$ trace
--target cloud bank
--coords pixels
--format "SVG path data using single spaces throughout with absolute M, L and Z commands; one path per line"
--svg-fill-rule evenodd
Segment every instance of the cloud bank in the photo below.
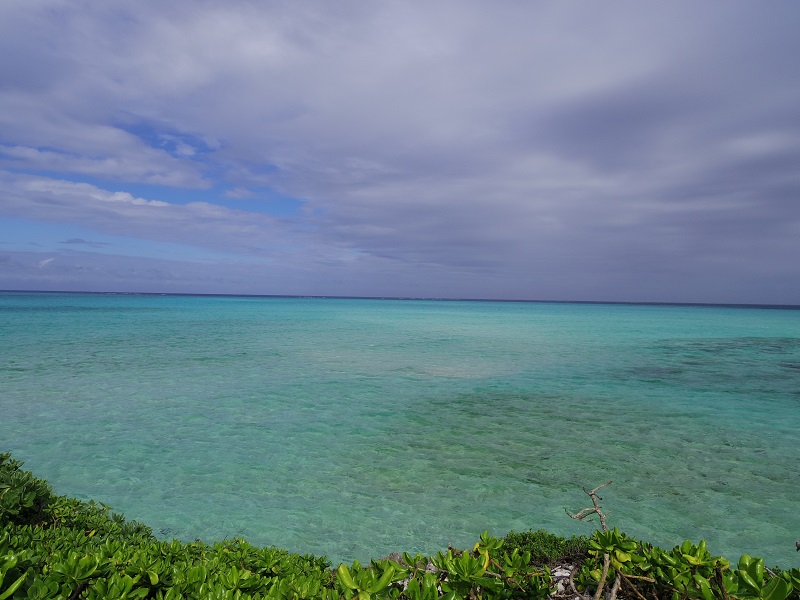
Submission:
M 0 220 L 31 225 L 31 239 L 0 240 L 0 288 L 590 300 L 800 303 L 800 80 L 797 76 L 799 6 L 790 2 L 761 5 L 739 1 L 701 5 L 683 0 L 653 7 L 627 0 L 599 6 L 584 2 L 491 5 L 474 1 L 357 3 L 193 2 L 109 4 L 98 0 L 31 2 L 0 5 L 0 51 L 9 58 L 0 65 Z M 143 247 L 181 247 L 180 256 L 155 257 Z M 128 250 L 108 241 L 117 235 L 140 242 Z

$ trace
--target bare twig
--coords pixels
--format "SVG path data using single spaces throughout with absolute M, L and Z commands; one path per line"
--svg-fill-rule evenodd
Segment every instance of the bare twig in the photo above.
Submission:
M 625 574 L 619 573 L 622 575 L 622 579 L 631 589 L 636 595 L 636 596 L 642 600 L 647 600 L 647 598 L 640 593 L 630 580 Z
M 603 500 L 597 493 L 598 490 L 612 483 L 612 481 L 609 481 L 589 491 L 583 488 L 583 490 L 590 498 L 593 504 L 593 507 L 583 509 L 576 514 L 571 513 L 565 509 L 566 514 L 572 518 L 580 520 L 584 520 L 589 515 L 593 513 L 599 515 L 602 531 L 604 532 L 608 530 L 606 523 L 606 519 L 607 513 L 603 512 L 599 502 Z
M 574 582 L 574 578 L 575 574 L 578 569 L 576 565 L 570 572 L 569 579 L 569 583 L 570 587 L 575 594 L 581 597 L 585 596 L 579 592 L 576 587 Z
M 85 582 L 78 585 L 71 595 L 69 600 L 75 600 L 81 597 L 84 591 L 90 586 Z
M 602 530 L 604 533 L 608 530 L 606 522 L 607 513 L 603 512 L 601 505 L 598 503 L 603 499 L 598 495 L 597 491 L 613 482 L 609 481 L 596 487 L 590 491 L 585 488 L 582 489 L 591 499 L 593 506 L 588 508 L 584 508 L 574 515 L 565 509 L 566 514 L 574 519 L 583 520 L 588 516 L 595 513 L 599 516 Z M 610 565 L 610 557 L 608 553 L 604 553 L 604 562 L 602 574 L 595 594 L 593 600 L 598 600 L 601 598 L 603 589 L 607 578 Z M 615 597 L 619 587 L 619 576 L 617 576 L 611 591 L 612 598 Z M 573 589 L 577 592 L 571 577 L 570 582 Z
M 621 581 L 620 573 L 618 571 L 611 589 L 607 597 L 610 600 L 615 600 L 620 587 Z
M 723 573 L 722 574 L 723 569 L 718 566 L 717 565 L 716 569 L 716 583 L 721 593 L 724 600 L 730 600 L 730 597 L 725 586 L 724 582 Z
M 627 578 L 632 579 L 636 579 L 646 581 L 651 583 L 655 583 L 655 579 L 649 577 L 633 575 L 632 574 L 623 575 Z
M 608 553 L 604 553 L 604 563 L 602 572 L 595 595 L 592 600 L 600 600 L 602 595 L 602 591 L 606 581 L 610 564 L 610 557 Z

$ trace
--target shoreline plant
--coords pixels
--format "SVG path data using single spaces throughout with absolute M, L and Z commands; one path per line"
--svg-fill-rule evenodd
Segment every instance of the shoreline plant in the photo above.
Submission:
M 591 515 L 601 516 L 601 529 L 590 535 L 566 539 L 541 530 L 507 534 L 502 540 L 485 532 L 471 549 L 450 548 L 433 556 L 398 554 L 361 564 L 332 566 L 325 557 L 295 554 L 278 548 L 259 548 L 240 538 L 216 543 L 159 541 L 148 526 L 112 513 L 109 506 L 56 495 L 46 481 L 36 478 L 8 453 L 0 453 L 0 600 L 99 600 L 103 599 L 208 600 L 302 599 L 315 600 L 436 600 L 494 599 L 603 598 L 673 600 L 685 599 L 800 600 L 800 570 L 765 569 L 763 560 L 744 555 L 734 569 L 724 558 L 712 556 L 702 541 L 698 544 L 687 541 L 668 552 L 607 527 L 597 491 L 603 486 L 587 491 L 594 506 L 571 516 L 582 519 Z M 569 565 L 569 590 L 553 575 Z

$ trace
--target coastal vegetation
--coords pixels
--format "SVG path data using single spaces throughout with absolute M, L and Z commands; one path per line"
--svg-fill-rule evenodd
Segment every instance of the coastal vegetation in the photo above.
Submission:
M 131 599 L 177 600 L 182 599 L 243 600 L 262 598 L 340 600 L 406 599 L 413 600 L 496 598 L 611 598 L 783 600 L 800 598 L 800 569 L 765 568 L 763 560 L 745 555 L 733 566 L 725 558 L 712 555 L 703 542 L 686 541 L 667 551 L 607 527 L 597 490 L 587 491 L 594 505 L 571 516 L 575 518 L 600 517 L 602 527 L 588 537 L 564 538 L 544 531 L 510 532 L 503 539 L 484 533 L 472 548 L 443 550 L 432 556 L 395 553 L 369 563 L 333 566 L 325 557 L 295 554 L 281 549 L 256 547 L 241 538 L 214 543 L 157 540 L 148 526 L 115 514 L 104 504 L 56 495 L 46 481 L 35 477 L 8 453 L 0 453 L 0 599 L 68 600 Z

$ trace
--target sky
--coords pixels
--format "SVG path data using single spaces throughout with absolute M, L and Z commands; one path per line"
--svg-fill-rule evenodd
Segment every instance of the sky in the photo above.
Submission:
M 800 2 L 792 0 L 548 1 L 192 0 L 2 0 L 0 9 L 0 289 L 134 292 L 416 297 L 599 301 L 800 304 Z

